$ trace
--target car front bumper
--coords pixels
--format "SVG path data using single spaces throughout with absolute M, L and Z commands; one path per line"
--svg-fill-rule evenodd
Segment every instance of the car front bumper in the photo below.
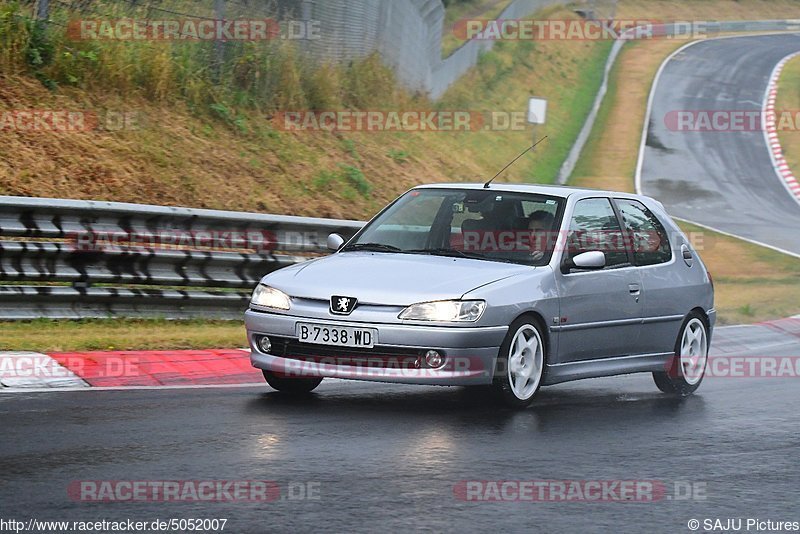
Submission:
M 352 322 L 335 319 L 325 320 L 247 310 L 245 320 L 251 353 L 251 363 L 255 368 L 300 377 L 314 376 L 423 385 L 481 385 L 491 383 L 497 355 L 508 328 L 504 326 L 494 327 L 452 327 Z M 303 344 L 301 354 L 294 354 L 289 347 L 300 348 L 296 332 L 296 322 L 377 329 L 375 349 L 353 349 Z M 445 355 L 445 364 L 439 369 L 427 368 L 422 357 L 418 366 L 407 365 L 409 358 L 416 359 L 415 354 L 423 355 L 427 350 L 436 350 Z M 282 350 L 272 349 L 270 354 L 262 352 L 257 341 L 262 335 L 281 340 Z M 384 355 L 381 361 L 373 357 L 372 352 Z M 316 348 L 320 357 L 313 352 Z

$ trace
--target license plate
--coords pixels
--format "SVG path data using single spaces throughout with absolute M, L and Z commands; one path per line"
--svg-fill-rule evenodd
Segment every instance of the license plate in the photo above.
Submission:
M 377 337 L 377 329 L 349 327 L 321 324 L 303 323 L 297 323 L 296 328 L 296 332 L 299 342 L 327 345 L 357 348 L 373 348 Z

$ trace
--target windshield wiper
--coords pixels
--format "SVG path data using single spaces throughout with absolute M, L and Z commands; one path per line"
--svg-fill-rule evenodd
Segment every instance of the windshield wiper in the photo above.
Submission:
M 378 243 L 356 243 L 345 248 L 344 251 L 362 251 L 385 252 L 403 252 L 403 250 L 395 246 Z
M 419 249 L 407 250 L 404 252 L 412 253 L 427 254 L 441 256 L 448 256 L 461 257 L 475 259 L 489 259 L 486 255 L 473 252 L 468 252 L 456 249 L 446 248 L 433 248 L 429 249 Z
M 449 248 L 433 248 L 429 249 L 423 249 L 405 250 L 404 252 L 408 253 L 427 254 L 439 256 L 454 257 L 461 257 L 465 258 L 508 263 L 515 263 L 514 261 L 503 258 L 499 258 L 476 252 L 470 252 Z

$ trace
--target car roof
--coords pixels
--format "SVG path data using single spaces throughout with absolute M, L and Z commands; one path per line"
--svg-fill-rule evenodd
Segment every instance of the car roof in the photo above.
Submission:
M 572 195 L 589 196 L 596 195 L 629 198 L 649 199 L 649 197 L 629 193 L 615 192 L 604 190 L 575 187 L 554 185 L 532 184 L 492 183 L 488 189 L 492 191 L 507 192 L 530 193 L 566 198 Z M 439 184 L 427 184 L 416 187 L 413 189 L 467 189 L 471 190 L 484 189 L 485 184 L 481 183 L 441 183 Z

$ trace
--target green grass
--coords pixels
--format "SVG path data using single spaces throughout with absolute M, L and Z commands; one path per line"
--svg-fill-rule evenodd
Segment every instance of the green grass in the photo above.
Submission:
M 592 52 L 592 62 L 590 67 L 582 72 L 580 83 L 580 88 L 571 90 L 565 88 L 565 97 L 568 108 L 574 110 L 570 115 L 568 120 L 562 127 L 560 136 L 552 142 L 553 148 L 550 152 L 551 157 L 545 159 L 538 175 L 549 182 L 555 181 L 561 165 L 566 158 L 582 128 L 592 108 L 598 90 L 602 82 L 606 60 L 613 44 L 611 41 L 601 41 Z
M 387 154 L 387 156 L 394 160 L 397 164 L 403 164 L 407 162 L 410 156 L 407 151 L 401 150 L 391 149 Z
M 351 165 L 341 164 L 336 171 L 326 170 L 319 170 L 312 182 L 314 190 L 318 193 L 323 193 L 327 191 L 338 190 L 343 196 L 349 200 L 354 200 L 359 196 L 365 198 L 369 197 L 373 186 L 369 183 L 364 174 L 360 169 Z
M 535 137 L 549 136 L 547 141 L 538 147 L 533 155 L 527 157 L 507 175 L 510 181 L 524 181 L 538 183 L 554 183 L 561 166 L 579 133 L 590 111 L 603 76 L 605 61 L 613 44 L 609 41 L 597 41 L 578 43 L 539 43 L 522 41 L 518 42 L 498 42 L 493 50 L 483 55 L 476 73 L 453 89 L 443 99 L 440 107 L 448 109 L 485 109 L 525 113 L 528 96 L 538 96 L 548 100 L 548 123 L 536 128 Z M 532 142 L 534 135 L 530 126 L 526 124 L 523 131 L 477 132 L 463 139 L 464 146 L 476 154 L 497 155 L 485 167 L 498 170 Z
M 617 93 L 620 73 L 620 62 L 616 61 L 609 74 L 607 92 L 599 110 L 592 131 L 586 144 L 585 145 L 571 176 L 569 178 L 568 183 L 572 183 L 575 176 L 586 176 L 592 174 L 592 166 L 593 162 L 598 156 L 598 151 L 603 133 L 608 131 L 610 116 L 613 105 L 613 97 Z M 635 169 L 625 169 L 620 171 L 631 177 L 631 184 L 633 184 L 633 173 Z
M 182 321 L 118 319 L 98 320 L 57 321 L 41 319 L 32 321 L 0 322 L 0 350 L 47 352 L 74 351 L 157 350 L 241 348 L 248 346 L 242 321 L 218 321 L 198 320 Z

